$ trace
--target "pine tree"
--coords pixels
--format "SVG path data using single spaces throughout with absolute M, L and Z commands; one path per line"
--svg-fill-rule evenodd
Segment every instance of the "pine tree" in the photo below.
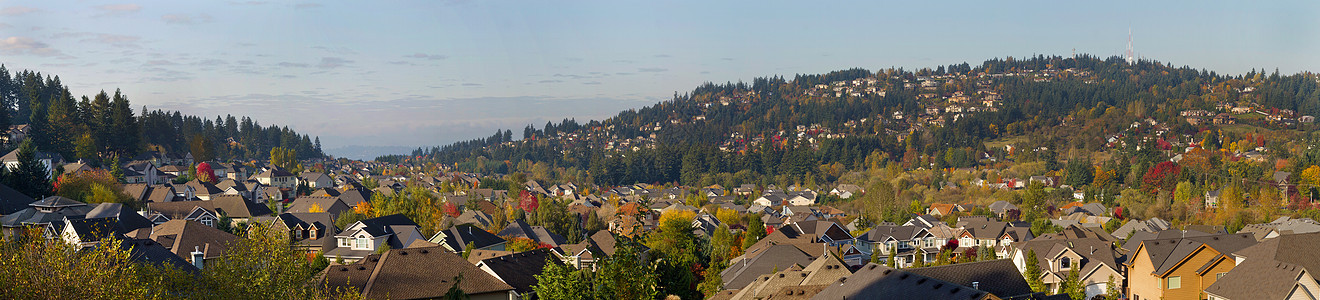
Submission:
M 9 170 L 10 175 L 6 178 L 9 186 L 26 195 L 39 199 L 43 197 L 51 195 L 50 175 L 45 165 L 37 159 L 37 149 L 30 140 L 25 140 L 21 145 L 18 151 L 17 156 L 19 163 L 15 168 Z
M 886 265 L 891 268 L 897 268 L 896 263 L 896 258 L 897 252 L 896 247 L 892 248 L 891 247 L 891 251 L 886 260 Z M 920 251 L 919 249 L 918 252 Z
M 1042 274 L 1037 256 L 1034 250 L 1029 250 L 1026 258 L 1024 276 L 1029 285 L 1034 292 L 1045 292 L 1045 287 L 1040 278 Z
M 1080 267 L 1074 266 L 1069 272 L 1065 280 L 1061 283 L 1059 292 L 1068 294 L 1072 300 L 1085 300 L 1085 288 L 1080 281 L 1079 276 L 1079 271 Z

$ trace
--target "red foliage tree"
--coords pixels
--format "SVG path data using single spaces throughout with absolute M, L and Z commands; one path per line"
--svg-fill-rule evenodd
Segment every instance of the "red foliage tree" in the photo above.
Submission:
M 941 252 L 948 251 L 952 253 L 955 250 L 959 247 L 959 241 L 956 239 L 949 239 L 946 243 L 941 249 Z
M 208 162 L 202 162 L 197 165 L 196 170 L 196 176 L 199 181 L 211 183 L 216 183 L 217 179 L 213 169 Z
M 536 210 L 539 207 L 538 198 L 527 191 L 521 191 L 519 195 L 520 202 L 520 206 L 525 212 L 530 213 Z
M 1174 162 L 1164 161 L 1150 168 L 1143 177 L 1142 181 L 1145 187 L 1152 193 L 1160 189 L 1172 191 L 1177 182 L 1177 177 L 1181 171 L 1181 167 Z
M 461 214 L 458 208 L 454 203 L 450 202 L 446 202 L 444 205 L 444 210 L 446 214 L 452 217 L 457 217 Z

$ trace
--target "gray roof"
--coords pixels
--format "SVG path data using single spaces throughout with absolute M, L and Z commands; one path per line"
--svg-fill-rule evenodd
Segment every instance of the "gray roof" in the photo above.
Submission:
M 1220 235 L 1214 235 L 1184 238 L 1147 240 L 1142 245 L 1146 249 L 1145 253 L 1155 267 L 1155 274 L 1164 274 L 1176 266 L 1186 257 L 1193 253 L 1203 245 L 1207 246 L 1222 254 L 1228 254 L 1256 244 L 1257 242 L 1251 234 L 1224 234 Z
M 545 228 L 541 226 L 532 226 L 520 219 L 512 222 L 499 232 L 498 236 L 503 237 L 524 237 L 540 243 L 546 244 L 552 247 L 558 247 L 559 245 L 567 243 L 566 239 L 560 235 L 549 231 Z
M 1283 299 L 1294 289 L 1301 272 L 1309 272 L 1314 276 L 1315 272 L 1320 269 L 1320 256 L 1315 255 L 1314 250 L 1320 246 L 1320 232 L 1303 234 L 1283 235 L 1262 242 L 1234 253 L 1236 256 L 1245 257 L 1245 261 L 1237 266 L 1222 278 L 1206 289 L 1207 293 L 1230 299 Z
M 904 270 L 899 270 L 872 263 L 864 266 L 854 274 L 840 279 L 815 295 L 812 299 L 832 300 L 841 299 L 987 299 L 990 293 L 954 283 L 909 272 L 912 269 Z
M 804 266 L 809 264 L 815 259 L 793 245 L 772 245 L 754 257 L 738 259 L 731 262 L 729 267 L 722 271 L 721 275 L 724 281 L 724 289 L 741 289 L 756 279 L 760 275 L 773 273 L 776 269 L 784 270 L 794 265 Z
M 1002 298 L 1012 298 L 1031 294 L 1032 290 L 1010 259 L 995 260 L 956 264 L 932 267 L 904 269 L 908 272 L 965 286 L 978 285 L 980 290 L 986 291 Z
M 538 282 L 534 276 L 541 274 L 547 263 L 560 263 L 559 259 L 554 259 L 550 249 L 541 248 L 533 250 L 481 260 L 480 265 L 484 265 L 487 269 L 496 274 L 498 278 L 514 288 L 520 295 L 534 292 L 533 288 Z
M 29 207 L 30 204 L 36 201 L 36 200 L 29 196 L 23 194 L 4 184 L 0 184 L 0 216 L 11 214 L 22 210 Z

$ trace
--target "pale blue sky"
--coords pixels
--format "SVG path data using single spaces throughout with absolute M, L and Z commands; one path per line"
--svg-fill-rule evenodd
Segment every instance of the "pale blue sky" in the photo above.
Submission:
M 994 57 L 1081 53 L 1109 56 L 1123 53 L 1130 26 L 1137 52 L 1144 57 L 1226 73 L 1244 73 L 1254 67 L 1289 73 L 1320 70 L 1320 3 L 1313 1 L 1244 2 L 1240 1 L 1115 2 L 1027 1 L 780 2 L 750 1 L 264 1 L 34 1 L 0 0 L 0 62 L 12 69 L 31 69 L 58 75 L 79 95 L 122 88 L 136 105 L 208 116 L 220 114 L 249 115 L 266 124 L 287 124 L 301 132 L 320 136 L 327 148 L 352 145 L 425 146 L 487 136 L 497 128 L 514 128 L 572 116 L 581 120 L 611 116 L 619 110 L 652 104 L 707 81 L 748 81 L 757 76 L 821 73 L 846 68 L 924 67 L 966 62 L 974 65 Z

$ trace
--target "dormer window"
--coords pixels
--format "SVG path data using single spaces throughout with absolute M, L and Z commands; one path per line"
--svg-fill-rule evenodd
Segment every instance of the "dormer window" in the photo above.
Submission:
M 356 244 L 353 248 L 362 249 L 370 249 L 368 239 L 364 236 L 358 236 L 356 240 Z
M 1060 269 L 1069 269 L 1071 266 L 1071 258 L 1067 257 L 1063 257 L 1060 261 Z

